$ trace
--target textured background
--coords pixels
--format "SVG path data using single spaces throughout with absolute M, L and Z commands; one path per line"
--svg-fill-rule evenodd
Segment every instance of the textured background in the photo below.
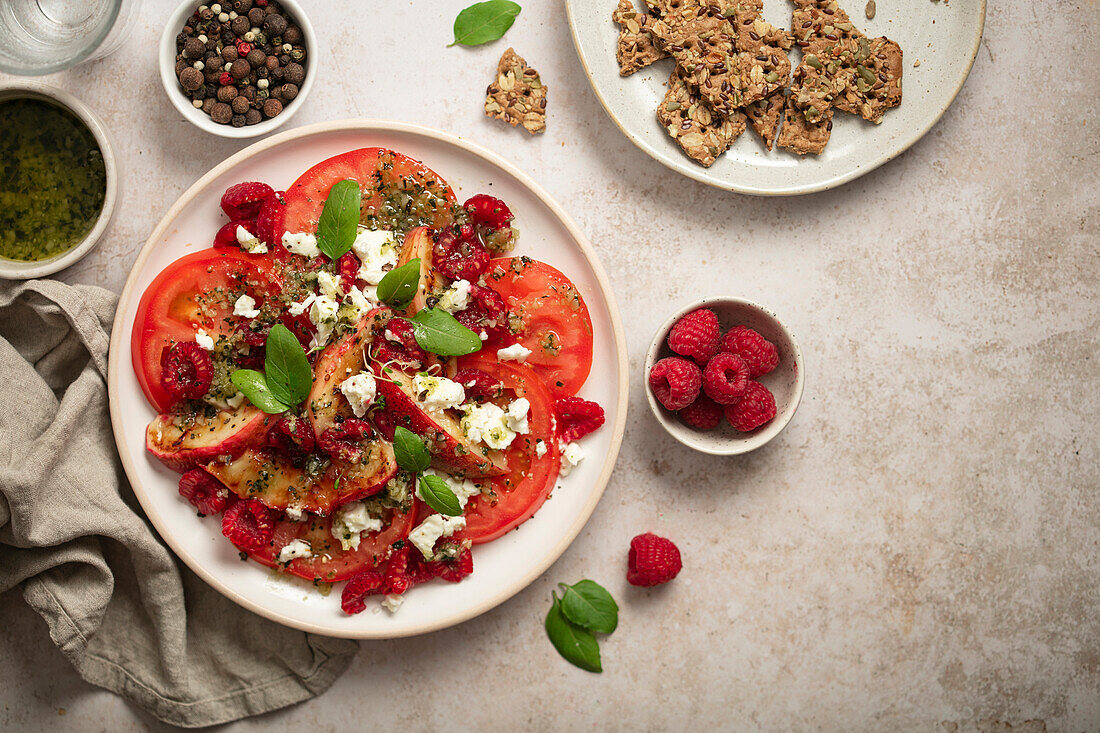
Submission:
M 632 368 L 631 412 L 616 475 L 579 540 L 545 576 L 491 614 L 423 638 L 365 644 L 350 672 L 320 700 L 238 725 L 239 730 L 364 727 L 661 729 L 693 724 L 735 729 L 1100 730 L 1100 513 L 1097 427 L 1100 422 L 1100 142 L 1096 113 L 1100 5 L 1095 1 L 991 2 L 981 51 L 963 93 L 932 132 L 896 161 L 838 190 L 808 197 L 764 200 L 707 189 L 661 167 L 621 138 L 589 90 L 574 52 L 560 1 L 530 0 L 507 38 L 551 87 L 548 133 L 537 140 L 480 116 L 480 100 L 504 43 L 473 50 L 443 48 L 461 0 L 316 4 L 311 15 L 326 44 L 315 89 L 292 125 L 358 115 L 415 121 L 460 134 L 512 158 L 563 203 L 594 242 L 615 287 L 627 330 Z M 807 360 L 807 394 L 790 428 L 767 448 L 737 460 L 691 454 L 662 433 L 646 408 L 639 369 L 653 330 L 673 306 L 701 293 L 739 294 L 772 306 L 797 333 Z M 202 135 L 168 106 L 157 75 L 154 48 L 170 4 L 149 1 L 140 26 L 117 55 L 46 79 L 88 101 L 113 131 L 124 176 L 121 205 L 105 243 L 63 278 L 121 289 L 134 255 L 161 214 L 191 182 L 242 144 Z M 12 592 L 0 598 L 0 728 L 116 729 L 159 725 L 121 700 L 83 684 L 50 643 L 43 623 Z M 545 640 L 541 623 L 552 584 L 587 576 L 607 584 L 623 607 L 620 629 L 602 644 L 606 672 L 592 676 L 563 663 Z M 686 568 L 671 586 L 649 591 L 630 588 L 623 577 L 628 538 L 645 529 L 667 534 L 681 545 Z

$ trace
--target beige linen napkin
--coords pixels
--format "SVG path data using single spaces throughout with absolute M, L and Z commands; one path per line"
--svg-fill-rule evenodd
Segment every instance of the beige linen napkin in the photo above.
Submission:
M 103 289 L 48 281 L 0 282 L 0 593 L 21 584 L 25 600 L 46 620 L 53 640 L 85 680 L 120 694 L 165 722 L 188 727 L 211 725 L 284 707 L 323 692 L 346 668 L 357 649 L 356 642 L 324 638 L 284 628 L 237 607 L 182 566 L 152 530 L 124 476 L 111 433 L 106 386 L 108 341 L 116 297 Z

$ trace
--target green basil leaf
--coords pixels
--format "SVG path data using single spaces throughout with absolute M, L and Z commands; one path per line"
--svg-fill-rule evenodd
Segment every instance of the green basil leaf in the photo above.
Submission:
M 594 672 L 602 672 L 602 668 L 598 643 L 593 634 L 589 631 L 571 623 L 563 613 L 561 603 L 557 598 L 556 593 L 552 593 L 553 604 L 545 620 L 545 628 L 550 641 L 562 657 L 579 668 Z
M 233 372 L 230 376 L 231 381 L 250 401 L 254 405 L 267 414 L 279 414 L 290 409 L 290 406 L 277 399 L 272 393 L 263 374 L 257 371 L 248 369 L 241 369 Z
M 572 586 L 563 584 L 562 611 L 568 620 L 577 625 L 597 633 L 611 634 L 616 628 L 618 619 L 618 606 L 609 592 L 594 581 L 585 579 Z
M 304 350 L 298 340 L 287 327 L 281 324 L 277 324 L 272 327 L 266 340 L 265 373 L 267 386 L 273 395 L 280 401 L 291 406 L 299 404 L 308 397 L 312 384 L 312 371 Z
M 377 296 L 379 300 L 394 308 L 400 309 L 405 307 L 410 303 L 417 293 L 419 281 L 421 260 L 416 258 L 401 266 L 391 270 L 382 278 L 377 287 Z
M 509 0 L 489 0 L 471 5 L 460 12 L 454 23 L 454 40 L 449 46 L 458 44 L 470 46 L 480 45 L 498 39 L 510 28 L 521 9 L 518 4 Z
M 443 479 L 438 476 L 425 474 L 419 477 L 419 496 L 428 506 L 437 512 L 449 516 L 458 516 L 462 514 L 462 508 L 456 496 Z
M 393 444 L 396 460 L 399 467 L 403 470 L 415 473 L 427 469 L 430 465 L 430 454 L 420 437 L 403 426 L 396 426 Z
M 333 185 L 327 198 L 318 221 L 317 238 L 318 248 L 332 260 L 336 260 L 350 250 L 356 238 L 360 218 L 361 194 L 358 182 L 351 179 L 344 179 Z
M 429 352 L 442 356 L 461 356 L 481 350 L 482 342 L 478 335 L 460 323 L 449 312 L 436 308 L 419 310 L 412 318 L 415 339 L 420 346 Z

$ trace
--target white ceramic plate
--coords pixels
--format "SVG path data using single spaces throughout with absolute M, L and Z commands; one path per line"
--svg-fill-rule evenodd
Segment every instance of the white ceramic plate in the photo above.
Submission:
M 201 578 L 244 607 L 280 623 L 316 633 L 349 638 L 390 638 L 422 633 L 454 625 L 493 608 L 529 584 L 563 553 L 591 514 L 609 478 L 621 442 L 627 409 L 627 355 L 618 309 L 595 252 L 573 222 L 535 182 L 495 154 L 450 135 L 407 124 L 354 120 L 303 127 L 276 135 L 239 152 L 201 178 L 173 205 L 142 248 L 121 296 L 111 341 L 109 390 L 112 421 L 116 442 L 127 474 L 141 504 L 162 538 Z M 588 458 L 558 484 L 552 499 L 516 531 L 474 549 L 475 572 L 460 584 L 431 583 L 415 588 L 396 615 L 368 610 L 354 617 L 341 612 L 337 588 L 324 598 L 307 583 L 239 559 L 236 549 L 221 535 L 217 519 L 201 519 L 177 493 L 178 475 L 164 468 L 144 450 L 145 428 L 155 414 L 144 398 L 131 365 L 130 342 L 137 304 L 146 287 L 163 268 L 185 254 L 207 247 L 224 218 L 219 207 L 220 194 L 230 185 L 245 180 L 261 180 L 284 189 L 302 172 L 331 155 L 366 146 L 389 147 L 423 161 L 451 184 L 460 200 L 475 193 L 488 191 L 509 203 L 522 233 L 517 251 L 548 262 L 568 274 L 585 298 L 592 317 L 595 336 L 593 371 L 580 395 L 603 404 L 607 414 L 605 427 L 584 439 Z
M 610 18 L 618 0 L 565 0 L 575 46 L 592 88 L 612 120 L 633 143 L 664 165 L 708 185 L 744 193 L 767 195 L 792 195 L 824 190 L 861 176 L 897 156 L 922 137 L 946 111 L 967 78 L 979 46 L 985 18 L 986 0 L 878 0 L 874 20 L 865 18 L 865 0 L 839 0 L 855 24 L 871 37 L 886 36 L 900 43 L 904 53 L 903 100 L 900 106 L 888 111 L 880 126 L 846 113 L 836 113 L 831 139 L 822 155 L 802 158 L 782 150 L 767 151 L 757 135 L 748 129 L 708 170 L 689 159 L 656 120 L 655 112 L 666 91 L 665 84 L 674 66 L 672 59 L 662 60 L 625 78 L 620 76 L 615 56 L 619 27 Z M 778 27 L 790 28 L 792 5 L 788 0 L 765 0 L 765 18 Z M 793 52 L 792 62 L 797 63 L 800 54 Z

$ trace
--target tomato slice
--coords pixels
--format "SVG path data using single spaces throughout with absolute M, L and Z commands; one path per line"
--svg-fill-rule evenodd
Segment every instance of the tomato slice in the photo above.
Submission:
M 140 385 L 149 402 L 160 412 L 167 412 L 176 400 L 162 385 L 162 358 L 165 348 L 177 342 L 194 340 L 197 330 L 202 329 L 215 338 L 220 334 L 230 334 L 233 329 L 232 311 L 236 299 L 242 294 L 249 294 L 259 303 L 279 292 L 279 282 L 268 257 L 229 250 L 208 249 L 185 256 L 165 268 L 148 287 L 139 302 L 132 333 L 132 361 Z
M 394 543 L 405 539 L 415 525 L 417 510 L 413 507 L 406 512 L 394 509 L 388 510 L 389 525 L 380 531 L 362 535 L 358 549 L 346 551 L 342 549 L 340 543 L 331 533 L 333 517 L 310 516 L 303 522 L 283 520 L 277 524 L 271 542 L 260 551 L 249 553 L 254 560 L 269 567 L 276 567 L 278 556 L 284 546 L 298 538 L 309 543 L 313 553 L 312 557 L 294 559 L 285 569 L 292 574 L 310 580 L 336 582 L 347 579 L 363 569 L 375 566 L 387 558 Z
M 529 433 L 517 436 L 505 453 L 509 470 L 507 475 L 491 478 L 494 500 L 482 495 L 472 499 L 465 512 L 467 528 L 454 536 L 460 539 L 468 539 L 477 544 L 496 539 L 534 515 L 549 495 L 557 478 L 560 466 L 560 458 L 553 415 L 554 397 L 533 369 L 522 364 L 502 363 L 487 355 L 475 354 L 460 360 L 459 368 L 475 368 L 486 372 L 502 382 L 517 398 L 524 397 L 530 402 Z M 540 457 L 537 446 L 540 439 L 547 448 Z
M 350 179 L 358 181 L 362 192 L 361 222 L 376 224 L 378 228 L 406 232 L 416 226 L 423 225 L 438 227 L 450 222 L 455 196 L 446 181 L 422 163 L 400 153 L 381 148 L 372 147 L 354 150 L 332 157 L 312 167 L 298 178 L 286 191 L 285 230 L 291 232 L 315 232 L 323 206 L 333 185 L 341 180 Z
M 562 273 L 548 264 L 525 257 L 493 259 L 490 263 L 487 280 L 489 286 L 503 296 L 511 314 L 510 326 L 519 343 L 532 352 L 526 361 L 545 382 L 555 397 L 574 396 L 585 382 L 591 368 L 593 349 L 593 332 L 591 318 L 583 299 L 573 283 Z

